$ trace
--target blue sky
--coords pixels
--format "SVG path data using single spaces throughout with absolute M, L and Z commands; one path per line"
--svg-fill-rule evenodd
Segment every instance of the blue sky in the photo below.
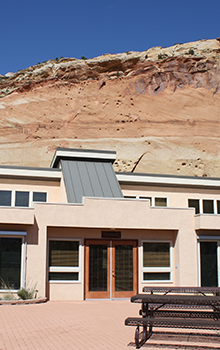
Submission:
M 212 39 L 220 37 L 220 0 L 165 0 L 92 0 L 18 0 L 1 0 L 0 11 L 0 75 L 26 68 L 49 59 L 63 56 L 80 58 L 84 56 L 90 58 L 107 53 L 117 53 L 129 51 L 143 51 L 155 46 L 170 46 L 176 43 L 182 43 L 204 39 Z

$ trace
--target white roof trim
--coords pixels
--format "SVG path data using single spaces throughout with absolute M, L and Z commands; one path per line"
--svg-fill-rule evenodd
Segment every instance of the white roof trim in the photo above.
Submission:
M 197 186 L 216 187 L 220 187 L 220 179 L 214 178 L 191 177 L 187 177 L 171 176 L 167 175 L 165 176 L 161 175 L 139 174 L 130 174 L 132 173 L 124 174 L 126 173 L 121 174 L 117 173 L 116 176 L 119 182 L 121 183 L 125 182 L 140 184 L 138 185 L 144 184 L 174 186 Z
M 61 177 L 62 175 L 60 170 L 56 171 L 50 170 L 43 170 L 35 168 L 34 169 L 18 168 L 10 168 L 12 167 L 4 168 L 6 167 L 2 168 L 0 166 L 0 176 L 13 177 L 25 177 L 34 178 L 53 179 L 57 179 L 57 180 L 61 179 Z
M 79 160 L 88 159 L 108 160 L 115 161 L 116 157 L 116 152 L 112 151 L 100 151 L 100 152 L 96 150 L 82 150 L 84 149 L 76 150 L 67 150 L 57 149 L 54 155 L 53 159 L 51 163 L 51 167 L 52 169 L 57 162 L 57 159 L 74 158 Z

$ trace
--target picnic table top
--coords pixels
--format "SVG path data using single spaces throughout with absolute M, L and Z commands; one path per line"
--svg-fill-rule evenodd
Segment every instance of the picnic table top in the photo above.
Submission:
M 163 304 L 177 304 L 182 305 L 180 304 L 191 305 L 203 305 L 220 306 L 220 296 L 215 296 L 193 295 L 180 295 L 174 294 L 170 295 L 152 294 L 138 294 L 136 295 L 131 297 L 131 302 L 136 303 L 142 303 Z
M 204 294 L 208 293 L 209 294 L 216 293 L 220 293 L 220 287 L 194 287 L 196 286 L 190 287 L 185 286 L 171 287 L 158 287 L 147 286 L 143 287 L 143 292 L 148 293 L 191 293 L 199 293 Z

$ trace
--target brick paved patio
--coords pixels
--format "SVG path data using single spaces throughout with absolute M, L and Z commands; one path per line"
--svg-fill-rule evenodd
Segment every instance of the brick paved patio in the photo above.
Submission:
M 82 350 L 126 350 L 135 349 L 134 340 L 134 327 L 124 327 L 124 319 L 128 316 L 138 316 L 139 305 L 135 304 L 131 304 L 128 300 L 92 300 L 94 301 L 70 302 L 50 302 L 34 305 L 18 305 L 0 306 L 0 350 L 30 350 L 34 349 L 61 350 Z M 192 350 L 197 349 L 220 349 L 220 344 L 216 342 L 204 341 L 198 346 L 197 342 L 201 337 L 194 338 L 186 334 L 185 338 L 178 335 L 172 339 L 167 335 L 165 329 L 151 338 L 142 349 L 188 349 Z

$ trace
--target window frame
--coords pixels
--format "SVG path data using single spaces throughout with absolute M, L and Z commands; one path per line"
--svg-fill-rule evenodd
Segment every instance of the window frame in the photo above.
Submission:
M 30 206 L 30 191 L 26 190 L 14 190 L 14 196 L 12 192 L 12 204 L 13 204 L 12 206 L 16 208 L 29 208 Z M 16 205 L 16 194 L 19 193 L 23 193 L 21 192 L 26 193 L 28 193 L 28 205 L 26 206 Z
M 47 279 L 49 283 L 58 283 L 58 284 L 62 283 L 73 284 L 77 284 L 82 283 L 82 239 L 80 238 L 49 238 L 48 241 L 48 264 L 47 262 L 48 270 L 48 277 Z M 78 267 L 74 267 L 54 266 L 49 266 L 49 245 L 50 241 L 75 241 L 79 242 L 79 265 Z M 68 272 L 77 272 L 78 274 L 78 280 L 50 280 L 49 277 L 49 273 L 51 272 L 59 272 L 63 273 Z
M 11 208 L 9 207 L 16 208 L 22 208 L 20 209 L 27 208 L 32 208 L 34 207 L 34 203 L 48 203 L 48 191 L 36 190 L 10 189 L 0 189 L 0 191 L 4 191 L 11 192 L 11 201 L 10 205 L 6 206 L 7 205 L 1 206 L 0 204 L 0 208 Z M 28 206 L 17 206 L 15 205 L 16 197 L 16 192 L 28 192 L 29 194 L 29 201 Z M 37 201 L 33 201 L 33 197 L 34 193 L 45 193 L 46 195 L 46 202 Z
M 10 292 L 14 293 L 15 292 L 16 292 L 23 287 L 26 288 L 26 267 L 27 247 L 27 232 L 23 231 L 0 231 L 0 238 L 20 238 L 22 239 L 21 244 L 21 260 L 20 279 L 20 288 L 18 289 L 10 289 Z M 7 289 L 0 289 L 0 292 L 6 292 L 9 290 Z
M 30 206 L 33 207 L 34 203 L 47 203 L 48 201 L 48 191 L 39 191 L 33 190 L 31 191 L 30 192 Z M 46 195 L 46 200 L 45 202 L 39 201 L 35 201 L 33 200 L 34 194 L 35 193 L 45 193 Z
M 168 206 L 168 197 L 164 196 L 155 196 L 153 197 L 152 198 L 152 203 L 154 207 L 159 208 L 167 208 Z M 162 206 L 154 204 L 156 203 L 156 199 L 166 199 L 166 206 L 160 205 Z
M 197 215 L 220 215 L 220 211 L 218 214 L 218 202 L 220 202 L 220 199 L 218 198 L 209 198 L 211 197 L 205 198 L 204 197 L 200 198 L 196 197 L 196 198 L 191 197 L 187 197 L 187 208 L 195 208 L 193 207 L 189 207 L 189 200 L 198 200 L 199 202 L 199 212 L 194 214 Z M 213 213 L 204 213 L 203 207 L 204 203 L 203 202 L 207 200 L 208 201 L 212 201 L 213 203 Z
M 213 199 L 207 198 L 202 198 L 202 214 L 207 215 L 212 215 L 217 214 L 216 208 L 217 200 L 218 199 L 215 199 L 211 198 Z M 212 213 L 204 212 L 204 201 L 211 202 L 212 202 L 213 207 L 213 211 Z
M 200 243 L 203 242 L 216 242 L 217 244 L 217 272 L 218 288 L 220 285 L 220 272 L 219 268 L 220 262 L 220 236 L 197 236 L 197 259 L 198 277 L 198 286 L 202 287 L 201 286 L 201 262 Z
M 150 284 L 153 283 L 173 283 L 173 253 L 172 240 L 152 240 L 144 239 L 142 240 L 141 241 L 141 282 Z M 170 266 L 168 267 L 144 267 L 143 264 L 143 247 L 144 243 L 169 243 L 170 245 L 169 251 L 170 255 Z M 170 273 L 170 279 L 168 280 L 145 280 L 144 277 L 144 273 L 152 273 L 161 273 L 165 272 L 166 273 Z
M 12 190 L 2 189 L 1 188 L 0 192 L 9 192 L 10 194 L 10 203 L 11 201 L 10 205 L 0 205 L 0 209 L 2 207 L 6 207 L 7 208 L 11 207 L 12 199 Z

